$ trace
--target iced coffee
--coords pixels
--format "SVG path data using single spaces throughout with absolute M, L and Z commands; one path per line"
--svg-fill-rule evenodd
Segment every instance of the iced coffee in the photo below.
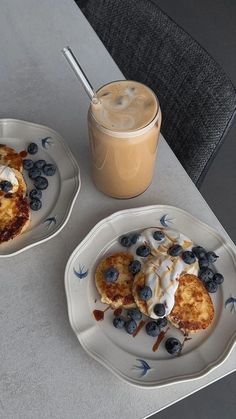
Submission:
M 118 198 L 130 198 L 138 195 L 145 191 L 151 183 L 154 169 L 161 122 L 161 112 L 157 98 L 151 89 L 143 84 L 133 81 L 128 81 L 115 81 L 104 86 L 98 90 L 97 95 L 99 99 L 99 103 L 95 104 L 91 104 L 88 115 L 89 134 L 92 159 L 92 174 L 94 182 L 98 189 L 107 195 Z

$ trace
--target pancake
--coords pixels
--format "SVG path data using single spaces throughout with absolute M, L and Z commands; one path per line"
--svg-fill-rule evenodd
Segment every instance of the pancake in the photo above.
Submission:
M 101 296 L 101 302 L 110 305 L 114 308 L 122 307 L 127 308 L 135 307 L 134 299 L 132 294 L 133 276 L 129 271 L 128 266 L 133 259 L 132 255 L 125 253 L 117 253 L 107 257 L 100 262 L 96 269 L 95 276 L 95 282 L 97 289 Z M 107 283 L 104 278 L 104 271 L 110 267 L 114 267 L 118 270 L 119 274 L 117 281 L 113 283 Z
M 14 238 L 25 231 L 28 226 L 30 218 L 29 207 L 27 200 L 23 195 L 16 193 L 4 193 L 0 190 L 0 244 L 4 242 L 8 241 Z
M 180 277 L 179 281 L 179 285 L 175 294 L 175 304 L 169 316 L 167 317 L 171 324 L 183 331 L 185 333 L 195 333 L 205 329 L 211 324 L 214 316 L 214 307 L 210 296 L 200 279 L 193 275 L 185 274 Z
M 14 149 L 5 145 L 0 144 L 0 164 L 5 165 L 6 165 L 17 170 L 21 172 L 23 171 L 23 159 L 21 155 L 21 153 L 17 153 Z

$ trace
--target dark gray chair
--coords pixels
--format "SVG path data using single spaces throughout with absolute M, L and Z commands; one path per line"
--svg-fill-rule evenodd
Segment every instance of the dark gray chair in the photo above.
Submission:
M 151 0 L 76 0 L 78 4 L 126 78 L 135 80 L 145 83 L 155 91 L 159 99 L 163 115 L 162 130 L 163 135 L 191 178 L 198 187 L 203 179 L 231 124 L 236 110 L 236 94 L 235 89 L 228 77 L 220 67 L 213 59 L 195 40 L 164 13 Z

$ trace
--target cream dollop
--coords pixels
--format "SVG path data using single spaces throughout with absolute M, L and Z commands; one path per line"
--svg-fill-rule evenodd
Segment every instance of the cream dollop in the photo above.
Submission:
M 160 228 L 148 228 L 141 232 L 136 243 L 131 246 L 129 250 L 135 259 L 141 261 L 142 269 L 145 275 L 145 284 L 150 287 L 152 291 L 152 296 L 147 302 L 148 315 L 152 318 L 157 319 L 158 317 L 154 312 L 154 306 L 158 303 L 164 304 L 166 309 L 165 314 L 166 315 L 170 314 L 175 302 L 175 295 L 179 282 L 179 278 L 182 273 L 187 273 L 197 275 L 198 271 L 198 263 L 197 261 L 190 265 L 185 263 L 181 257 L 182 256 L 173 257 L 168 254 L 168 249 L 175 244 L 180 244 L 184 250 L 191 250 L 194 244 L 187 236 L 175 230 Z M 148 245 L 151 249 L 151 254 L 147 258 L 138 256 L 136 253 L 137 248 L 143 244 Z M 160 230 L 165 234 L 165 238 L 160 241 L 154 239 L 153 234 L 156 230 Z
M 9 192 L 11 193 L 16 192 L 17 189 L 19 184 L 16 176 L 13 170 L 8 166 L 4 165 L 0 165 L 0 182 L 3 181 L 8 181 L 12 184 L 12 188 Z

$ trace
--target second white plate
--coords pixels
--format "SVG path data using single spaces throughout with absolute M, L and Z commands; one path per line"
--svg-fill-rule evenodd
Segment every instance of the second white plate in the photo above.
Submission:
M 24 233 L 14 239 L 0 245 L 0 257 L 5 257 L 14 255 L 21 252 L 54 236 L 63 228 L 68 220 L 76 198 L 80 189 L 80 173 L 78 165 L 67 145 L 61 136 L 56 132 L 48 127 L 24 121 L 11 119 L 0 119 L 0 143 L 12 147 L 18 152 L 23 150 L 27 150 L 29 143 L 33 142 L 38 145 L 38 153 L 32 156 L 28 154 L 26 158 L 30 158 L 35 161 L 43 158 L 48 163 L 54 163 L 57 168 L 56 174 L 48 179 L 50 184 L 47 189 L 43 191 L 42 201 L 43 205 L 41 209 L 37 212 L 31 211 L 31 218 L 30 225 Z M 33 184 L 24 170 L 24 175 L 27 185 L 27 191 L 33 190 Z

